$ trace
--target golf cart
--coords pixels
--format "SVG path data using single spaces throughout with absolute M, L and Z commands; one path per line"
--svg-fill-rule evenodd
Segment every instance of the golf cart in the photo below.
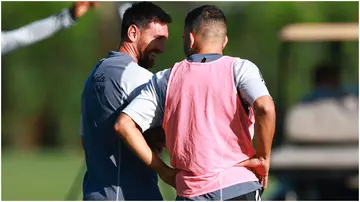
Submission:
M 279 35 L 281 42 L 279 67 L 278 72 L 279 78 L 277 88 L 278 94 L 276 102 L 278 120 L 276 136 L 280 136 L 282 140 L 278 147 L 273 148 L 270 174 L 276 177 L 279 181 L 278 192 L 269 200 L 358 200 L 358 183 L 359 155 L 358 139 L 359 134 L 358 127 L 359 122 L 358 105 L 358 96 L 348 95 L 337 98 L 325 99 L 311 103 L 301 103 L 290 106 L 287 100 L 288 95 L 289 59 L 291 45 L 295 43 L 314 43 L 324 42 L 330 45 L 330 53 L 331 63 L 341 67 L 341 59 L 342 43 L 348 41 L 358 42 L 358 31 L 359 27 L 357 23 L 305 23 L 301 24 L 292 24 L 285 27 L 281 30 Z

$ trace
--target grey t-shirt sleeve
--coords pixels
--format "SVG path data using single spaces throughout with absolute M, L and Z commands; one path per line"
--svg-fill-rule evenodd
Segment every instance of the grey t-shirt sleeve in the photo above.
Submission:
M 127 103 L 130 103 L 135 97 L 139 95 L 141 91 L 151 79 L 153 75 L 153 73 L 141 67 L 136 63 L 132 62 L 128 65 L 130 66 L 124 70 L 122 77 L 122 82 L 119 84 L 125 92 L 127 96 Z
M 151 79 L 153 75 L 151 72 L 141 67 L 136 63 L 132 61 L 128 61 L 131 57 L 111 57 L 113 58 L 101 60 L 98 64 L 102 71 L 98 70 L 98 71 L 95 75 L 103 76 L 107 79 L 104 82 L 103 90 L 97 93 L 97 95 L 102 101 L 103 99 L 101 106 L 104 108 L 98 109 L 92 109 L 94 110 L 109 111 L 107 110 L 113 111 L 122 110 L 124 106 L 128 105 L 141 91 L 145 86 Z M 81 115 L 80 135 L 84 135 L 84 130 L 83 130 L 86 125 L 83 121 L 83 117 Z
M 259 69 L 255 64 L 248 60 L 244 60 L 239 58 L 236 58 L 234 64 L 234 73 L 235 83 L 241 97 L 252 106 L 255 100 L 262 96 L 270 96 L 269 92 L 267 88 L 264 80 Z
M 65 9 L 57 14 L 44 19 L 39 20 L 32 23 L 11 31 L 1 31 L 1 49 L 2 55 L 28 45 L 33 44 L 39 41 L 47 38 L 53 35 L 60 30 L 69 27 L 75 23 L 70 14 L 70 9 Z
M 170 74 L 170 69 L 166 69 L 155 74 L 152 78 L 141 91 L 140 93 L 122 112 L 126 114 L 133 119 L 134 122 L 141 128 L 143 132 L 150 128 L 156 127 L 161 125 L 163 120 L 166 95 L 167 84 Z

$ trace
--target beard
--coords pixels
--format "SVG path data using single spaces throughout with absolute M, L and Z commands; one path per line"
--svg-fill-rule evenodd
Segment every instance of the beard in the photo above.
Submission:
M 153 67 L 155 62 L 155 59 L 151 58 L 152 57 L 148 54 L 145 54 L 143 57 L 142 56 L 138 62 L 139 66 L 140 66 L 146 69 L 149 69 Z

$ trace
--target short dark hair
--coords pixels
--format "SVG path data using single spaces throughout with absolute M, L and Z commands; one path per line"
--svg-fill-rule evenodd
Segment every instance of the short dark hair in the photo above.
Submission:
M 135 25 L 140 28 L 145 28 L 150 24 L 148 23 L 155 22 L 165 23 L 167 24 L 172 22 L 172 20 L 171 16 L 158 6 L 150 2 L 138 2 L 140 3 L 135 3 L 129 8 L 125 11 L 122 22 L 121 31 L 121 39 L 123 39 L 127 38 L 127 33 L 128 29 L 131 25 Z
M 185 28 L 189 28 L 192 32 L 198 32 L 202 23 L 211 23 L 218 22 L 222 23 L 226 26 L 227 25 L 227 21 L 225 16 L 221 9 L 220 9 L 214 5 L 203 5 L 189 12 L 185 19 Z

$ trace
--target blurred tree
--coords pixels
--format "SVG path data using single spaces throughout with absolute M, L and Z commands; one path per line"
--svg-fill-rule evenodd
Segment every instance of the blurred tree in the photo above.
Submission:
M 53 138 L 55 134 L 59 134 L 58 143 L 63 146 L 79 148 L 80 97 L 84 82 L 95 64 L 111 50 L 116 50 L 119 42 L 119 30 L 120 23 L 117 11 L 117 3 L 111 2 L 102 2 L 97 12 L 92 12 L 83 18 L 72 28 L 57 34 L 52 38 L 2 57 L 2 144 L 7 143 L 11 146 L 16 145 L 23 148 L 24 144 L 37 146 L 42 142 Z M 175 62 L 184 59 L 182 40 L 184 19 L 188 11 L 201 4 L 215 4 L 224 10 L 228 20 L 228 31 L 229 43 L 225 50 L 225 54 L 236 56 L 253 61 L 261 70 L 271 93 L 276 100 L 276 82 L 282 79 L 277 77 L 278 57 L 279 48 L 278 31 L 284 26 L 290 23 L 305 22 L 355 22 L 358 15 L 358 2 L 223 2 L 157 2 L 173 16 L 173 22 L 169 27 L 169 39 L 167 45 L 167 52 L 158 56 L 153 72 L 171 67 Z M 290 90 L 288 100 L 293 103 L 311 88 L 309 78 L 312 66 L 321 59 L 327 56 L 327 47 L 323 45 L 309 44 L 295 45 L 291 56 L 291 69 L 290 73 L 291 81 L 287 85 Z M 57 12 L 71 5 L 69 2 L 3 2 L 2 7 L 2 29 L 12 29 Z M 346 69 L 344 78 L 351 82 L 358 82 L 358 44 L 350 43 L 345 46 L 346 58 L 344 65 L 352 66 Z

